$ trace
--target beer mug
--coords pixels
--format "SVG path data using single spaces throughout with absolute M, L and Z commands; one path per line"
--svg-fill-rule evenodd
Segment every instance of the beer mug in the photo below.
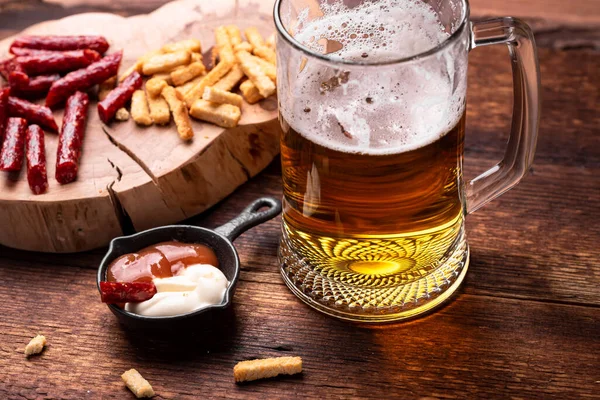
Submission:
M 535 43 L 529 27 L 518 19 L 506 18 L 470 23 L 467 0 L 276 0 L 274 15 L 277 32 L 277 78 L 280 122 L 282 127 L 281 154 L 284 196 L 283 232 L 279 250 L 282 277 L 290 289 L 305 303 L 332 316 L 354 321 L 375 322 L 398 320 L 418 315 L 444 302 L 459 286 L 469 266 L 469 249 L 464 230 L 465 217 L 518 183 L 531 165 L 535 149 L 540 111 L 539 92 L 540 79 Z M 463 178 L 463 146 L 464 142 L 468 51 L 489 44 L 508 44 L 514 78 L 514 96 L 512 129 L 503 161 L 471 181 Z

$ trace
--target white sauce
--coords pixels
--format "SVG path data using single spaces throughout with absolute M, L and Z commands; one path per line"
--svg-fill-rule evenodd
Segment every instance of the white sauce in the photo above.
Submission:
M 153 281 L 157 289 L 157 293 L 152 299 L 138 303 L 128 303 L 124 306 L 126 311 L 146 316 L 173 316 L 192 312 L 209 305 L 221 304 L 229 283 L 223 273 L 216 267 L 205 264 L 195 264 L 182 269 L 178 275 L 167 278 L 154 278 Z

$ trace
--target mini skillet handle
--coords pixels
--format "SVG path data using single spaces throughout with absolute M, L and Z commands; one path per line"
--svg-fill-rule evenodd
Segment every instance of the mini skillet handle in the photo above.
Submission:
M 280 201 L 271 197 L 264 197 L 256 200 L 247 207 L 235 218 L 223 225 L 215 229 L 215 231 L 233 241 L 240 235 L 249 229 L 257 225 L 267 221 L 277 216 L 282 211 L 282 206 Z M 257 211 L 263 207 L 269 207 L 266 209 L 261 211 Z

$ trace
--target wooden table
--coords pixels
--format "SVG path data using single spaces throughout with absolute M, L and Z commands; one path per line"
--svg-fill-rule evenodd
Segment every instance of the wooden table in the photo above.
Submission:
M 473 17 L 509 14 L 526 18 L 536 29 L 543 86 L 543 109 L 536 161 L 530 174 L 519 186 L 467 219 L 473 261 L 466 279 L 456 298 L 434 314 L 407 323 L 364 327 L 332 319 L 305 306 L 285 287 L 278 273 L 276 254 L 279 237 L 279 218 L 254 229 L 236 240 L 243 267 L 233 309 L 221 320 L 222 328 L 197 333 L 194 339 L 159 340 L 132 334 L 120 327 L 111 313 L 100 303 L 95 286 L 95 271 L 105 249 L 74 255 L 33 254 L 0 247 L 0 398 L 132 399 L 118 376 L 134 366 L 150 381 L 161 399 L 222 397 L 311 398 L 395 397 L 400 398 L 600 398 L 600 113 L 600 7 L 596 0 L 472 1 Z M 466 170 L 473 176 L 500 159 L 508 133 L 511 104 L 510 69 L 505 47 L 488 47 L 474 50 L 470 57 Z M 265 194 L 281 196 L 279 160 L 210 211 L 190 221 L 213 228 L 234 216 L 251 200 Z M 36 22 L 93 8 L 66 0 L 67 6 L 30 0 L 0 3 L 0 26 L 4 37 Z M 282 355 L 301 355 L 306 368 L 302 375 L 239 385 L 233 382 L 232 367 L 239 360 Z M 162 2 L 113 1 L 96 4 L 123 14 L 145 12 Z M 50 345 L 41 356 L 26 361 L 20 349 L 38 332 L 46 335 Z

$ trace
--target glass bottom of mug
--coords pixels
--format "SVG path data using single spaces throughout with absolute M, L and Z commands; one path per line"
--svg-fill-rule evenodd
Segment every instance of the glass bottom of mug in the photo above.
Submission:
M 285 228 L 279 249 L 280 271 L 284 281 L 294 294 L 310 306 L 331 316 L 350 321 L 378 323 L 396 321 L 414 317 L 427 312 L 446 301 L 458 288 L 467 272 L 470 254 L 465 235 L 462 229 L 453 246 L 450 254 L 445 257 L 444 261 L 428 274 L 408 282 L 400 282 L 396 285 L 385 285 L 381 287 L 367 286 L 363 284 L 354 285 L 347 282 L 342 282 L 336 274 L 321 274 L 318 266 L 313 265 L 294 251 Z M 358 261 L 346 266 L 349 271 L 367 276 L 377 269 L 377 275 L 371 275 L 376 280 L 403 269 L 402 262 L 366 262 Z

